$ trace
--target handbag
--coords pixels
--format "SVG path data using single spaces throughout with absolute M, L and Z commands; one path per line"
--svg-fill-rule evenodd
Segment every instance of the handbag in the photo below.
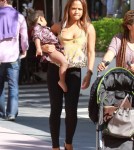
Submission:
M 111 135 L 115 137 L 122 138 L 133 138 L 134 134 L 134 109 L 130 108 L 124 108 L 123 105 L 127 99 L 128 98 L 128 94 L 124 99 L 119 107 L 114 114 L 112 118 L 108 123 L 107 126 L 108 134 Z

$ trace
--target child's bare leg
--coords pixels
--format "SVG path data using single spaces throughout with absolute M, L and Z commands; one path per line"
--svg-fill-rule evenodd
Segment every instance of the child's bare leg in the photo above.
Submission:
M 50 53 L 49 54 L 49 55 L 53 62 L 55 62 L 60 65 L 59 71 L 59 75 L 60 79 L 58 82 L 58 83 L 65 93 L 66 91 L 67 93 L 67 86 L 65 82 L 65 79 L 66 71 L 68 67 L 68 63 L 64 55 L 60 52 L 56 50 Z

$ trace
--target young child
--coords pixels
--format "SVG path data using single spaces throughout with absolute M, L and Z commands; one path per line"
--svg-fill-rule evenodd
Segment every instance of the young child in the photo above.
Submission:
M 33 26 L 33 30 L 32 33 L 33 39 L 35 43 L 36 49 L 36 56 L 42 56 L 42 58 L 49 56 L 49 57 L 53 63 L 54 62 L 60 66 L 59 70 L 59 74 L 60 80 L 59 79 L 58 83 L 65 93 L 66 91 L 67 93 L 67 86 L 65 82 L 65 77 L 66 71 L 68 67 L 68 63 L 62 51 L 64 50 L 62 46 L 59 42 L 57 37 L 51 32 L 49 27 L 46 26 L 47 24 L 46 20 L 45 20 L 43 12 L 39 10 L 37 11 L 31 10 L 27 13 L 29 13 L 28 23 Z M 56 48 L 57 49 L 52 52 L 46 53 L 42 52 L 41 46 L 45 44 L 54 44 Z

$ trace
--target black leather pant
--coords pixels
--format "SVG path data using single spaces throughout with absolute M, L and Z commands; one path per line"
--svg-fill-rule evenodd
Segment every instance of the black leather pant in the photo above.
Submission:
M 49 117 L 50 124 L 50 129 L 52 141 L 52 144 L 53 148 L 58 148 L 59 146 L 60 127 L 61 118 L 60 120 L 60 118 L 63 106 L 63 97 L 64 95 L 65 103 L 65 110 L 66 114 L 65 119 L 65 130 L 66 135 L 65 142 L 68 144 L 72 144 L 72 142 L 76 127 L 77 123 L 77 109 L 80 91 L 81 83 L 81 69 L 79 68 L 70 68 L 67 70 L 66 77 L 66 82 L 68 90 L 68 92 L 66 93 L 64 93 L 58 84 L 59 78 L 59 66 L 58 68 L 55 64 L 49 63 L 48 66 L 47 76 L 48 88 L 49 92 L 51 109 L 50 112 L 50 119 Z

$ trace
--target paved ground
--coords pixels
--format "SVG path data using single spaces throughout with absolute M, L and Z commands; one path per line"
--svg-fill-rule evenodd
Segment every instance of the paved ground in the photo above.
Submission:
M 20 94 L 19 111 L 19 115 L 15 122 L 11 122 L 0 119 L 0 150 L 50 150 L 51 148 L 51 140 L 49 130 L 48 120 L 49 114 L 49 99 L 48 94 L 47 87 L 45 84 L 39 85 L 21 85 L 20 88 Z M 89 120 L 88 116 L 88 112 L 87 108 L 88 104 L 88 96 L 80 96 L 80 100 L 79 104 L 78 115 L 79 119 L 78 120 L 78 125 L 76 131 L 76 133 L 74 139 L 74 150 L 95 150 L 95 125 Z M 60 137 L 61 149 L 63 149 L 64 137 L 65 137 L 64 132 L 64 108 L 63 110 L 61 124 L 61 132 Z

